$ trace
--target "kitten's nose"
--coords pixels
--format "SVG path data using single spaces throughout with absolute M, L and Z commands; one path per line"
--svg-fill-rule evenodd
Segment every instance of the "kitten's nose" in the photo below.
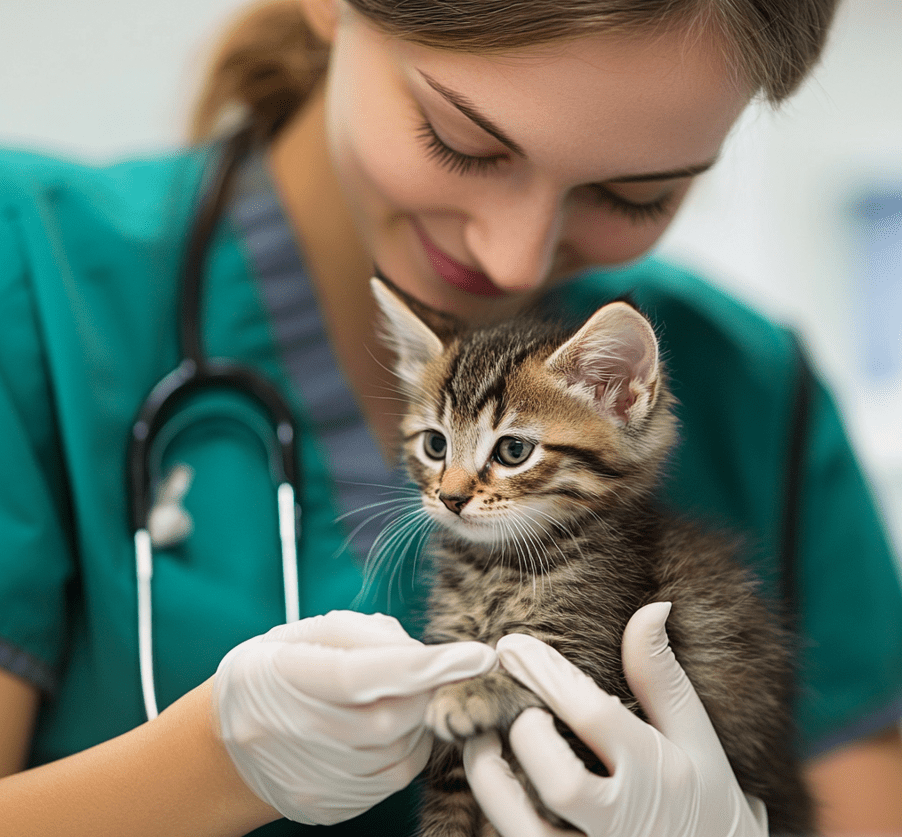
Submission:
M 444 505 L 451 511 L 459 515 L 466 504 L 471 498 L 472 495 L 458 494 L 454 494 L 441 492 L 438 497 Z

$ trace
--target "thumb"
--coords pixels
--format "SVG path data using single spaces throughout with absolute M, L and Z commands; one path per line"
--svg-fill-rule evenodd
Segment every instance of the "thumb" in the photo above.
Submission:
M 624 632 L 622 651 L 624 671 L 630 688 L 647 714 L 650 721 L 667 739 L 688 753 L 708 756 L 722 748 L 705 709 L 693 686 L 671 649 L 665 627 L 672 606 L 670 602 L 655 602 L 639 609 L 630 619 Z

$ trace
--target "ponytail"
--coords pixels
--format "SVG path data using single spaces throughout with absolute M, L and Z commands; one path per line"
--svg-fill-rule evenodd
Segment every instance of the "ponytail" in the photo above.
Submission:
M 263 138 L 271 138 L 305 101 L 323 74 L 328 60 L 328 46 L 318 39 L 307 26 L 298 0 L 266 0 L 251 7 L 233 21 L 214 50 L 206 72 L 206 76 L 192 113 L 189 129 L 191 143 L 200 143 L 216 135 L 226 123 L 234 122 L 236 118 L 249 118 Z

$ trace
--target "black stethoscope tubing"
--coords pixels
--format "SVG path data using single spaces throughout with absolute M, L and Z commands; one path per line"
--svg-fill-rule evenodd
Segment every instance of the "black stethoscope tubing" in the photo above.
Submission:
M 181 275 L 178 320 L 181 358 L 179 365 L 155 385 L 141 406 L 132 428 L 127 456 L 131 527 L 133 532 L 145 527 L 152 504 L 150 480 L 149 454 L 154 439 L 163 425 L 187 398 L 204 389 L 231 388 L 250 396 L 262 406 L 272 422 L 280 453 L 275 465 L 279 481 L 289 482 L 298 490 L 300 477 L 297 467 L 295 422 L 290 408 L 276 388 L 252 369 L 225 358 L 207 358 L 204 353 L 201 332 L 202 283 L 210 240 L 229 195 L 229 190 L 239 163 L 254 142 L 254 129 L 242 128 L 226 141 L 211 183 L 202 198 L 191 229 Z
M 287 622 L 299 618 L 296 545 L 299 527 L 300 474 L 297 427 L 290 407 L 274 385 L 251 368 L 228 358 L 208 358 L 204 352 L 202 336 L 202 289 L 210 241 L 225 208 L 238 167 L 255 142 L 256 133 L 252 126 L 243 126 L 225 141 L 212 178 L 202 192 L 190 231 L 180 277 L 180 290 L 177 316 L 180 356 L 180 364 L 153 387 L 138 411 L 130 433 L 126 463 L 130 526 L 134 539 L 138 589 L 139 663 L 146 715 L 151 718 L 157 715 L 153 670 L 150 588 L 152 573 L 152 545 L 148 527 L 154 502 L 150 460 L 155 438 L 184 402 L 197 393 L 208 390 L 231 390 L 249 397 L 262 407 L 271 424 L 278 454 L 270 457 L 276 485 Z

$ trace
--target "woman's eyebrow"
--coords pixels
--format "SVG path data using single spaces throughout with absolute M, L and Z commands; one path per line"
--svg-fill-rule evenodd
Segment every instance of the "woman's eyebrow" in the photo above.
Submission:
M 673 179 L 697 176 L 714 166 L 718 158 L 716 157 L 705 162 L 665 171 L 623 175 L 608 178 L 605 183 L 621 183 L 638 182 Z
M 486 116 L 480 112 L 474 104 L 463 95 L 446 87 L 423 71 L 417 70 L 428 85 L 438 93 L 447 101 L 483 130 L 495 138 L 518 156 L 525 157 L 526 155 L 522 147 Z
M 518 156 L 527 157 L 522 147 L 486 116 L 464 95 L 448 88 L 422 70 L 417 70 L 431 88 L 478 126 L 496 139 Z M 604 183 L 625 183 L 663 180 L 693 177 L 710 169 L 718 161 L 716 157 L 705 162 L 665 171 L 620 175 L 606 179 Z

